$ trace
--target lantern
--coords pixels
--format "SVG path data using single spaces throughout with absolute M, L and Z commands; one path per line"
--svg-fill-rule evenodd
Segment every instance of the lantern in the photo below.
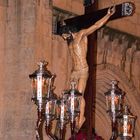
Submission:
M 123 114 L 117 118 L 118 126 L 118 134 L 120 137 L 120 138 L 124 140 L 125 139 L 129 140 L 130 139 L 134 136 L 134 131 L 136 116 L 133 116 L 129 111 L 128 106 L 125 106 L 125 108 Z
M 71 132 L 73 135 L 74 131 L 75 123 L 75 118 L 78 117 L 79 117 L 80 111 L 80 101 L 82 94 L 75 88 L 76 86 L 76 82 L 72 81 L 71 84 L 71 89 L 65 92 L 65 94 L 67 98 L 67 103 L 68 113 L 70 117 L 71 127 Z
M 48 92 L 50 87 L 48 86 L 50 82 L 50 78 L 51 80 L 53 76 L 50 71 L 48 71 L 46 67 L 47 65 L 48 64 L 44 61 L 42 61 L 38 63 L 39 68 L 32 74 L 29 75 L 29 77 L 32 81 L 32 85 L 33 95 L 32 100 L 35 101 L 35 102 L 38 106 L 39 110 L 43 109 L 42 108 L 42 107 L 45 108 L 46 96 L 47 98 Z
M 122 90 L 118 88 L 117 83 L 117 81 L 112 81 L 111 84 L 111 89 L 107 92 L 105 93 L 106 99 L 107 112 L 109 112 L 111 116 L 113 114 L 118 115 L 120 113 L 122 104 L 122 98 L 124 94 L 123 94 Z
M 51 121 L 55 119 L 56 117 L 56 112 L 57 102 L 57 98 L 55 94 L 51 93 L 49 98 L 46 99 L 45 115 L 46 123 L 46 127 L 49 128 L 50 122 Z
M 60 129 L 63 129 L 65 124 L 68 123 L 69 119 L 69 116 L 67 112 L 68 112 L 67 103 L 66 104 L 67 101 L 64 95 L 63 94 L 62 98 L 60 98 L 57 102 L 57 118 L 59 125 Z
M 121 113 L 122 107 L 122 99 L 124 94 L 123 94 L 122 90 L 118 88 L 117 83 L 117 81 L 112 81 L 111 84 L 111 89 L 107 92 L 105 93 L 106 99 L 107 111 L 109 114 L 111 118 L 112 134 L 111 138 L 109 139 L 112 140 L 116 140 L 118 136 L 117 128 L 117 124 L 116 117 Z
M 65 95 L 62 95 L 62 97 L 58 99 L 57 104 L 57 117 L 58 123 L 57 123 L 60 130 L 60 139 L 64 140 L 62 139 L 64 139 L 64 132 L 65 134 L 64 129 L 65 125 L 69 122 L 69 116 L 67 112 L 67 108 L 68 110 L 67 106 L 66 102 L 67 102 Z

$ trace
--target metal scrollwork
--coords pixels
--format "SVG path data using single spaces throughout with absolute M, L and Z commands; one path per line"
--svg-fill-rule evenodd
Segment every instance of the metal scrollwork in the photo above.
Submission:
M 133 15 L 134 11 L 134 4 L 130 2 L 125 2 L 124 4 L 123 2 L 122 9 L 122 15 L 127 16 Z

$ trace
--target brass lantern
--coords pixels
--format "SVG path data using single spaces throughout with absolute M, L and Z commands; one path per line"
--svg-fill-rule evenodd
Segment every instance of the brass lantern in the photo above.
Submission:
M 131 139 L 134 135 L 134 130 L 136 118 L 136 116 L 133 116 L 129 111 L 128 106 L 125 106 L 123 114 L 117 118 L 118 126 L 118 134 L 122 140 L 127 139 L 127 140 Z
M 117 83 L 117 81 L 112 81 L 111 84 L 111 89 L 107 92 L 105 93 L 106 99 L 107 113 L 108 111 L 111 116 L 112 114 L 112 113 L 116 115 L 118 115 L 120 113 L 122 105 L 122 101 L 123 97 L 124 94 L 120 88 L 118 88 Z
M 45 108 L 46 96 L 47 98 L 48 91 L 51 89 L 48 89 L 48 87 L 50 80 L 48 79 L 51 79 L 53 75 L 52 75 L 50 71 L 47 70 L 46 65 L 47 67 L 47 62 L 43 61 L 42 61 L 38 63 L 39 68 L 32 74 L 29 75 L 29 77 L 32 81 L 32 85 L 33 95 L 32 100 L 36 102 L 34 103 L 37 104 L 40 111 L 43 108 L 41 107 Z

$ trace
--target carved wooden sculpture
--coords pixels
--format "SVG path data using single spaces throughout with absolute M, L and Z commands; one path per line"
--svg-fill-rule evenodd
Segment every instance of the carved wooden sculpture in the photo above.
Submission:
M 88 66 L 86 58 L 87 52 L 87 39 L 88 35 L 89 35 L 94 32 L 106 23 L 111 16 L 115 13 L 115 7 L 110 7 L 112 8 L 109 8 L 107 13 L 103 18 L 98 21 L 93 25 L 86 29 L 83 29 L 77 32 L 72 31 L 74 30 L 66 26 L 67 27 L 63 30 L 62 37 L 66 40 L 67 40 L 71 56 L 73 64 L 73 66 L 71 76 L 71 80 L 76 80 L 78 84 L 77 83 L 77 88 L 81 94 L 84 95 L 86 84 L 88 77 Z M 85 108 L 85 101 L 83 96 L 82 96 L 81 100 L 80 109 L 80 116 L 77 122 L 76 123 L 78 129 L 80 129 L 85 120 L 84 114 Z

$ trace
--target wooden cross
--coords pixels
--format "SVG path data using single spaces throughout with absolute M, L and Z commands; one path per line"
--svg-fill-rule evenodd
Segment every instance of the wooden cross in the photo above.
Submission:
M 87 139 L 91 140 L 92 138 L 92 128 L 94 127 L 92 123 L 94 122 L 93 119 L 93 104 L 95 96 L 96 91 L 95 84 L 96 86 L 95 80 L 96 82 L 96 67 L 93 66 L 96 64 L 96 54 L 97 44 L 96 33 L 95 33 L 91 35 L 88 40 L 88 50 L 87 59 L 89 67 L 89 78 L 87 82 L 87 88 L 86 86 L 85 96 L 86 104 L 88 109 L 85 110 L 86 118 L 86 122 L 84 126 L 85 130 L 86 128 L 87 135 Z M 92 10 L 92 13 L 90 7 L 97 9 L 98 8 L 94 5 L 98 4 L 96 0 L 93 5 L 94 6 L 86 7 L 88 12 L 86 12 L 86 14 L 72 18 L 64 20 L 64 21 L 66 24 L 66 26 L 71 26 L 77 29 L 77 31 L 81 30 L 82 29 L 90 27 L 92 25 L 106 15 L 107 13 L 108 8 L 103 9 L 95 11 Z M 135 7 L 133 3 L 131 2 L 126 2 L 116 5 L 116 9 L 115 14 L 108 20 L 112 20 L 124 17 L 131 16 L 132 16 L 135 10 Z M 63 27 L 59 21 L 58 23 L 57 34 L 62 33 L 61 31 Z M 89 11 L 88 9 L 89 7 Z
M 64 20 L 64 22 L 65 22 L 67 26 L 71 26 L 77 29 L 77 31 L 83 29 L 83 28 L 87 28 L 92 25 L 97 21 L 102 18 L 102 17 L 106 15 L 108 8 L 106 8 L 104 9 L 98 10 L 90 13 L 79 16 L 72 18 Z M 116 5 L 116 11 L 114 15 L 112 16 L 111 17 L 109 20 L 112 20 L 124 17 L 131 16 L 132 16 L 135 10 L 135 6 L 134 3 L 130 2 L 124 2 L 124 3 Z M 63 27 L 59 21 L 58 23 L 57 31 L 58 35 L 59 33 Z
M 89 66 L 89 78 L 88 80 L 85 94 L 86 106 L 87 109 L 91 111 L 85 111 L 87 121 L 86 121 L 85 126 L 86 132 L 87 130 L 87 135 L 88 139 L 92 139 L 92 129 L 94 128 L 95 118 L 94 120 L 95 115 L 93 113 L 93 107 L 95 103 L 96 91 L 96 66 L 97 44 L 97 37 L 96 33 L 94 33 L 88 37 L 88 54 L 87 59 Z M 92 6 L 86 9 L 86 16 L 89 18 L 86 20 L 89 20 L 88 24 L 82 24 L 82 27 L 80 24 L 80 28 L 78 23 L 82 23 L 79 21 L 77 21 L 82 19 L 84 22 L 85 18 L 84 16 L 85 15 L 78 17 L 80 19 L 73 18 L 72 20 L 68 19 L 65 21 L 67 25 L 74 24 L 72 25 L 76 25 L 79 30 L 83 28 L 86 28 L 90 26 L 96 22 L 98 20 L 104 16 L 107 12 L 108 8 L 100 10 L 94 11 L 91 9 L 98 9 L 98 4 L 96 0 L 94 4 L 95 5 L 94 7 Z M 127 2 L 117 5 L 116 6 L 116 11 L 114 15 L 109 19 L 112 20 L 129 16 L 131 16 L 134 14 L 135 8 L 134 4 L 129 2 Z M 91 16 L 93 15 L 94 17 Z

